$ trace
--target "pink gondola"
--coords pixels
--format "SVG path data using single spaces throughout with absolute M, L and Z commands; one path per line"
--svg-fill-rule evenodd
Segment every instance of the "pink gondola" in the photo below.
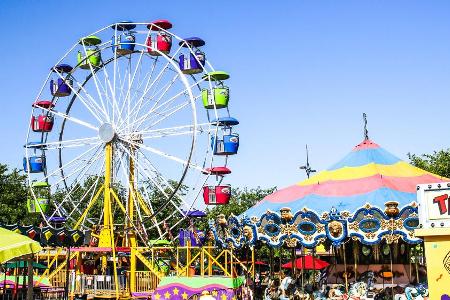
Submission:
M 45 100 L 41 100 L 36 102 L 32 104 L 32 107 L 37 108 L 42 108 L 42 113 L 37 115 L 33 115 L 31 118 L 31 129 L 35 132 L 50 132 L 52 129 L 54 124 L 54 120 L 53 116 L 50 111 L 54 106 L 54 104 L 50 101 Z
M 224 205 L 228 204 L 231 197 L 231 186 L 229 185 L 218 185 L 216 186 L 204 186 L 203 189 L 203 193 L 204 203 L 207 205 Z
M 172 43 L 172 36 L 164 30 L 172 29 L 172 24 L 167 20 L 158 20 L 147 25 L 148 29 L 157 33 L 155 34 L 150 33 L 147 39 L 146 44 L 148 48 L 148 53 L 153 56 L 160 56 L 162 52 L 163 54 L 169 54 L 171 49 Z

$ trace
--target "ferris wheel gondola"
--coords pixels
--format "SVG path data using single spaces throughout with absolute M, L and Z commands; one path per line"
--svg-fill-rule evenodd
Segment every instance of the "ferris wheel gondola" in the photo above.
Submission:
M 204 41 L 198 37 L 183 39 L 168 31 L 173 25 L 166 19 L 149 23 L 121 22 L 110 25 L 79 39 L 67 53 L 55 64 L 35 100 L 25 146 L 24 170 L 28 173 L 30 191 L 29 213 L 40 213 L 47 226 L 54 226 L 54 219 L 66 220 L 66 226 L 76 229 L 100 226 L 105 230 L 122 222 L 124 232 L 132 228 L 144 240 L 150 233 L 162 237 L 167 234 L 163 227 L 168 221 L 174 228 L 186 217 L 183 211 L 189 211 L 196 207 L 210 181 L 219 175 L 212 171 L 219 166 L 226 167 L 228 156 L 237 153 L 239 138 L 232 128 L 239 123 L 229 115 L 229 88 L 222 83 L 230 77 L 226 72 L 214 70 L 203 52 Z M 223 189 L 213 188 L 214 193 L 223 194 Z M 116 220 L 119 211 L 124 216 Z M 205 204 L 213 204 L 205 199 Z

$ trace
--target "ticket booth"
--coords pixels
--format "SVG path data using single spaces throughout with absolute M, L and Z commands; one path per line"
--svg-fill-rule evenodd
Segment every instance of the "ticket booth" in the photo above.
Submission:
M 446 300 L 450 299 L 450 197 L 450 182 L 443 183 L 423 184 L 417 186 L 417 196 L 419 204 L 419 226 L 415 231 L 415 235 L 424 239 L 429 293 L 429 299 L 438 300 Z

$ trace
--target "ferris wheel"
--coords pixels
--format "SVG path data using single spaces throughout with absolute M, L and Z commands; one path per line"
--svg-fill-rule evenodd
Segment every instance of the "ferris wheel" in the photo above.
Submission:
M 144 239 L 165 237 L 170 229 L 178 225 L 198 204 L 198 200 L 203 198 L 205 204 L 226 204 L 230 197 L 230 186 L 222 183 L 223 177 L 231 172 L 227 166 L 228 157 L 237 153 L 239 145 L 239 136 L 233 129 L 239 122 L 230 116 L 228 103 L 230 98 L 229 89 L 225 83 L 229 76 L 226 72 L 214 70 L 204 52 L 205 41 L 197 37 L 181 38 L 171 32 L 172 24 L 165 19 L 149 23 L 137 23 L 128 21 L 112 24 L 83 37 L 52 67 L 32 106 L 31 119 L 25 145 L 24 169 L 28 175 L 30 194 L 27 204 L 30 213 L 40 214 L 46 225 L 56 227 L 63 223 L 75 229 L 91 228 L 97 225 L 103 230 L 117 229 L 123 224 L 122 231 L 134 229 Z M 124 216 L 119 220 L 115 217 L 119 215 Z

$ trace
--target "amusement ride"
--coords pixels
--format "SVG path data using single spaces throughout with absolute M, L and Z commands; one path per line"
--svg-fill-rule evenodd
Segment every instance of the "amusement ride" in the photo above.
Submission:
M 323 278 L 323 286 L 336 284 L 335 292 L 358 299 L 372 299 L 378 288 L 385 297 L 393 296 L 398 283 L 419 283 L 421 278 L 418 257 L 423 257 L 422 239 L 414 234 L 419 225 L 416 185 L 434 182 L 440 184 L 447 179 L 414 167 L 394 156 L 369 139 L 365 114 L 364 140 L 338 163 L 316 174 L 308 162 L 302 168 L 307 172 L 308 179 L 269 195 L 239 216 L 220 216 L 209 222 L 209 232 L 201 232 L 194 227 L 194 218 L 205 217 L 204 213 L 197 210 L 201 198 L 205 205 L 227 205 L 231 196 L 231 186 L 223 181 L 230 174 L 228 159 L 239 151 L 239 137 L 234 128 L 240 123 L 229 111 L 230 90 L 226 83 L 230 76 L 227 72 L 215 70 L 204 52 L 206 42 L 198 37 L 182 38 L 171 32 L 172 24 L 165 19 L 148 23 L 120 22 L 109 25 L 79 39 L 51 68 L 33 103 L 24 149 L 23 167 L 28 176 L 29 194 L 27 205 L 29 213 L 39 216 L 40 226 L 1 225 L 26 234 L 48 248 L 36 260 L 46 261 L 46 269 L 35 282 L 36 287 L 46 280 L 54 287 L 64 287 L 66 296 L 89 295 L 106 298 L 181 299 L 204 296 L 234 299 L 248 290 L 248 278 L 256 286 L 255 249 L 270 247 L 270 278 L 274 274 L 273 249 L 288 249 L 292 254 L 290 263 L 282 265 L 281 256 L 278 270 L 291 267 L 292 275 L 297 275 L 297 263 L 302 268 L 300 288 L 304 288 L 303 271 L 309 263 L 314 278 L 319 264 L 329 272 L 330 278 Z M 316 260 L 316 249 L 325 247 L 333 258 L 333 264 Z M 348 299 L 344 298 L 327 298 L 323 292 L 316 291 L 315 299 Z M 365 276 L 369 278 L 368 283 L 356 282 Z M 244 261 L 237 253 L 248 255 Z M 295 260 L 299 249 L 301 261 Z M 377 279 L 381 289 L 373 284 Z
M 150 23 L 140 23 L 125 21 L 109 25 L 79 39 L 51 68 L 32 106 L 31 119 L 25 143 L 24 169 L 27 174 L 30 193 L 27 203 L 29 213 L 40 215 L 41 230 L 48 239 L 71 240 L 71 246 L 85 245 L 84 252 L 101 252 L 101 273 L 107 272 L 108 260 L 117 262 L 118 251 L 131 252 L 130 272 L 136 271 L 136 256 L 143 258 L 136 250 L 170 238 L 172 230 L 178 229 L 203 198 L 205 205 L 225 205 L 231 197 L 231 186 L 222 182 L 225 175 L 232 173 L 227 166 L 229 157 L 238 153 L 239 135 L 233 130 L 240 122 L 231 116 L 229 108 L 230 92 L 226 82 L 230 77 L 228 73 L 215 70 L 204 53 L 205 41 L 198 37 L 182 38 L 170 31 L 172 23 L 166 20 L 158 20 Z M 80 242 L 80 236 L 90 239 L 87 243 Z M 119 276 L 114 263 L 114 277 Z M 131 278 L 130 286 L 137 284 Z

